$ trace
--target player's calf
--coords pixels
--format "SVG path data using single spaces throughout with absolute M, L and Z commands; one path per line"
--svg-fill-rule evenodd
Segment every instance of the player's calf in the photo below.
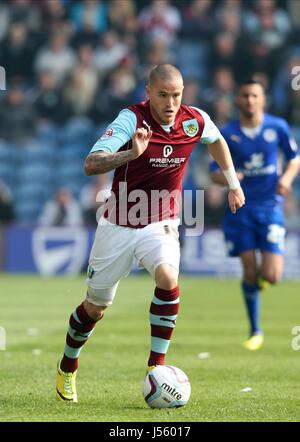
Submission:
M 167 352 L 176 323 L 179 307 L 179 287 L 177 286 L 171 290 L 167 290 L 156 287 L 154 296 L 150 308 L 151 341 L 151 350 L 147 366 L 164 365 L 165 361 L 165 356 Z
M 279 254 L 267 252 L 263 252 L 262 256 L 261 277 L 270 284 L 275 284 L 279 283 L 282 277 L 283 269 L 283 256 Z
M 274 285 L 280 282 L 282 277 L 281 272 L 275 271 L 271 269 L 270 269 L 266 272 L 265 270 L 263 274 L 262 272 L 261 279 L 265 281 L 266 281 L 270 284 Z

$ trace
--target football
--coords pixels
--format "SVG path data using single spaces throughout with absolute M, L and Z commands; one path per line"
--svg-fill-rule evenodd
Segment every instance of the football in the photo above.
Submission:
M 156 367 L 147 374 L 144 380 L 143 387 L 143 397 L 150 408 L 166 408 L 181 407 L 187 404 L 191 391 L 191 386 L 187 375 L 180 369 L 174 366 L 167 365 L 165 366 L 161 365 Z

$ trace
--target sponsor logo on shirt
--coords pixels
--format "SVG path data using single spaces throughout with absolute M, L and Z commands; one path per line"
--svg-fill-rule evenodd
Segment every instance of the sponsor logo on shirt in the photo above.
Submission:
M 114 131 L 113 128 L 108 128 L 104 134 L 100 137 L 100 140 L 104 140 L 107 139 L 107 138 L 112 136 Z
M 264 154 L 262 153 L 255 153 L 251 155 L 250 160 L 250 161 L 244 163 L 246 168 L 246 169 L 250 169 L 259 168 L 263 167 L 264 163 Z
M 181 165 L 181 164 L 185 162 L 185 158 L 150 158 L 149 161 L 153 168 L 154 167 L 176 167 Z
M 183 121 L 183 123 L 182 123 L 185 134 L 191 137 L 195 136 L 198 132 L 199 131 L 199 127 L 197 119 L 190 119 L 192 120 Z
M 231 140 L 236 142 L 239 143 L 241 142 L 241 138 L 237 135 L 233 134 L 229 136 L 231 137 L 230 138 Z
M 113 128 L 108 128 L 105 133 L 106 136 L 111 137 L 113 134 Z
M 100 140 L 108 139 L 107 138 L 112 136 L 114 132 L 114 129 L 112 128 L 107 128 L 106 132 L 100 137 Z
M 255 153 L 250 156 L 250 161 L 244 163 L 245 169 L 241 169 L 240 171 L 246 176 L 255 176 L 272 174 L 276 172 L 276 166 L 273 164 L 268 165 L 264 166 L 264 154 L 262 153 Z
M 186 158 L 169 158 L 169 157 L 173 152 L 173 147 L 170 145 L 165 145 L 163 148 L 163 153 L 162 151 L 163 159 L 162 157 L 158 158 L 151 158 L 149 159 L 149 163 L 154 167 L 176 167 L 185 162 Z
M 172 146 L 170 145 L 165 145 L 163 149 L 163 156 L 166 158 L 170 156 L 172 154 L 173 150 Z

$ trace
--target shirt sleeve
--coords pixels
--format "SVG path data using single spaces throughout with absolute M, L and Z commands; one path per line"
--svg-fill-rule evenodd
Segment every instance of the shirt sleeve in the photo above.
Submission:
M 116 152 L 131 139 L 133 135 L 136 130 L 137 122 L 136 114 L 128 109 L 123 109 L 119 114 L 117 118 L 107 127 L 106 131 L 97 141 L 91 150 L 90 153 L 101 151 L 112 153 Z
M 295 159 L 299 154 L 298 146 L 297 145 L 296 141 L 293 137 L 289 126 L 285 120 L 281 120 L 280 122 L 279 129 L 280 146 L 285 156 L 288 161 Z
M 196 107 L 193 107 L 193 109 L 197 110 L 203 118 L 204 120 L 204 127 L 200 142 L 204 144 L 209 144 L 213 143 L 218 140 L 221 136 L 220 132 L 209 116 L 206 112 Z

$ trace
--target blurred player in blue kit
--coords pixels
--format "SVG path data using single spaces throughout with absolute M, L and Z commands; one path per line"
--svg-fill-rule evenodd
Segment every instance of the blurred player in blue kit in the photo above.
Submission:
M 237 92 L 236 103 L 239 109 L 239 118 L 228 123 L 221 132 L 227 142 L 245 195 L 246 203 L 234 216 L 226 209 L 223 228 L 229 254 L 231 257 L 240 256 L 243 269 L 242 290 L 250 325 L 250 335 L 243 345 L 249 350 L 258 350 L 263 344 L 263 333 L 260 323 L 260 292 L 269 285 L 279 282 L 282 276 L 283 266 L 284 238 L 285 234 L 283 205 L 285 196 L 291 191 L 291 186 L 299 170 L 299 159 L 297 145 L 291 135 L 287 121 L 264 112 L 265 104 L 265 92 L 263 86 L 252 78 L 240 85 Z M 226 186 L 224 176 L 219 169 L 217 163 L 213 161 L 211 165 L 211 177 L 214 182 Z M 285 169 L 282 174 L 279 150 L 283 153 L 286 161 Z M 256 252 L 260 251 L 260 258 Z

